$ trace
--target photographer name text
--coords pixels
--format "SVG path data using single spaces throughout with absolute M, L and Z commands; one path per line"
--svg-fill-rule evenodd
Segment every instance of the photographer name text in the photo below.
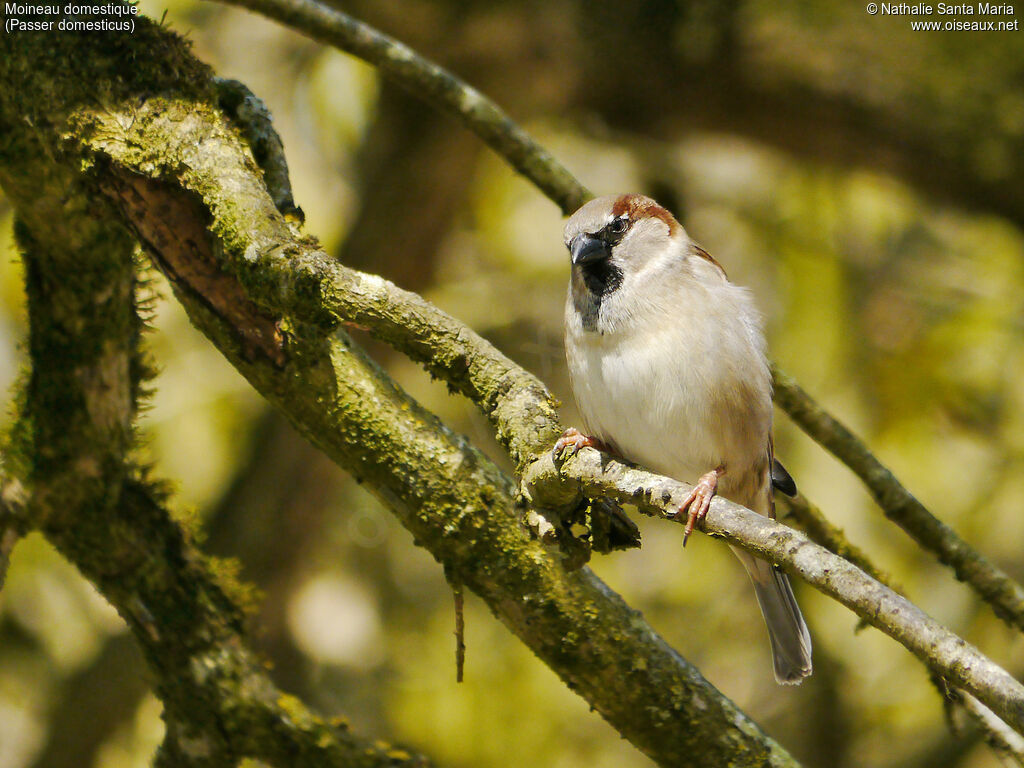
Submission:
M 1014 5 L 985 3 L 969 4 L 953 4 L 939 3 L 935 6 L 921 3 L 916 4 L 902 3 L 877 3 L 877 12 L 881 15 L 911 15 L 916 16 L 943 15 L 966 16 L 970 15 L 989 16 L 1015 16 Z

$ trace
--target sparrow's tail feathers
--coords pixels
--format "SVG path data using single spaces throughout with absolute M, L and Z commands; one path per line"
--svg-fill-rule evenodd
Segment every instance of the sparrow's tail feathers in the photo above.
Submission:
M 747 570 L 755 589 L 755 593 L 768 630 L 772 653 L 775 677 L 780 684 L 798 684 L 812 672 L 811 652 L 812 648 L 810 634 L 797 603 L 787 576 L 777 568 L 742 551 L 737 551 Z
M 755 591 L 769 634 L 776 680 L 782 684 L 797 684 L 812 671 L 810 634 L 797 604 L 787 575 L 772 566 L 770 579 L 765 583 L 754 582 Z

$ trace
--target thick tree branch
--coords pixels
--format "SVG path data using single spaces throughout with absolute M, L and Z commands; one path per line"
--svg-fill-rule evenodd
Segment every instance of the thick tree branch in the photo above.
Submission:
M 206 561 L 192 547 L 150 486 L 134 478 L 108 475 L 117 487 L 97 483 L 92 456 L 104 453 L 96 435 L 109 425 L 108 414 L 135 411 L 118 398 L 134 388 L 127 365 L 117 366 L 113 375 L 90 374 L 88 358 L 54 377 L 46 363 L 69 344 L 100 350 L 96 364 L 107 370 L 107 348 L 122 349 L 130 358 L 134 346 L 132 325 L 125 326 L 124 346 L 110 345 L 111 327 L 97 328 L 98 314 L 116 315 L 101 298 L 111 292 L 96 282 L 68 280 L 40 255 L 41 242 L 22 231 L 26 262 L 38 282 L 51 286 L 45 292 L 29 285 L 30 317 L 38 319 L 32 329 L 35 390 L 62 394 L 68 405 L 62 410 L 31 410 L 25 414 L 33 423 L 33 523 L 103 592 L 130 626 L 156 676 L 156 686 L 179 751 L 160 753 L 166 765 L 220 766 L 250 755 L 280 766 L 423 766 L 426 759 L 355 737 L 344 728 L 323 723 L 271 685 L 260 660 L 244 646 L 241 611 L 222 590 Z M 38 318 L 62 317 L 66 324 L 54 335 Z M 78 327 L 100 335 L 93 346 L 69 330 Z M 82 250 L 67 253 L 86 263 L 98 263 L 94 255 Z M 82 312 L 91 307 L 93 324 L 67 311 L 69 305 Z M 130 251 L 121 254 L 129 274 L 133 266 Z M 65 443 L 43 443 L 39 434 L 54 442 L 60 433 Z M 75 221 L 74 211 L 65 211 L 65 223 Z M 117 440 L 121 430 L 107 430 L 110 440 Z M 75 455 L 75 446 L 91 449 L 84 455 Z M 28 409 L 38 401 L 29 396 Z M 77 392 L 71 382 L 81 382 Z
M 109 209 L 84 186 L 79 167 L 60 152 L 60 111 L 74 104 L 81 72 L 67 66 L 69 60 L 88 61 L 97 77 L 80 81 L 101 88 L 139 70 L 109 56 L 109 44 L 103 35 L 68 36 L 63 56 L 53 53 L 53 39 L 32 35 L 9 35 L 0 40 L 0 122 L 6 130 L 0 131 L 0 181 L 19 216 L 17 232 L 25 260 L 32 370 L 23 410 L 6 449 L 28 476 L 31 518 L 21 525 L 36 527 L 95 584 L 125 619 L 144 652 L 179 750 L 177 764 L 220 766 L 251 756 L 277 765 L 420 766 L 425 759 L 352 736 L 344 727 L 322 723 L 271 685 L 262 663 L 246 647 L 241 630 L 243 614 L 162 503 L 160 491 L 138 477 L 127 457 L 137 400 L 146 368 L 139 352 L 141 324 L 134 307 L 134 243 Z M 154 26 L 140 24 L 134 44 L 168 54 L 168 35 Z M 241 335 L 237 346 L 249 355 L 275 351 Z M 204 80 L 208 73 L 193 63 L 185 69 Z M 7 509 L 16 500 L 4 487 L 3 506 Z M 41 89 L 56 101 L 44 104 Z M 199 284 L 221 286 L 216 279 Z
M 156 690 L 164 704 L 171 741 L 179 750 L 162 750 L 162 764 L 216 766 L 232 764 L 245 755 L 279 766 L 358 766 L 366 768 L 429 766 L 427 758 L 354 735 L 343 722 L 327 723 L 310 713 L 300 701 L 284 694 L 271 683 L 265 668 L 243 639 L 241 612 L 221 588 L 205 559 L 191 547 L 158 498 L 147 487 L 131 482 L 125 488 L 117 523 L 151 559 L 146 573 L 122 576 L 104 590 L 130 623 L 156 676 Z M 169 755 L 181 758 L 168 763 Z
M 932 515 L 867 448 L 861 440 L 821 407 L 791 378 L 791 377 L 774 368 L 775 401 L 804 431 L 851 469 L 865 484 L 887 517 L 902 528 L 923 547 L 936 555 L 941 562 L 953 568 L 958 578 L 968 584 L 990 605 L 1001 619 L 1018 629 L 1024 629 L 1024 588 L 959 537 L 954 530 Z

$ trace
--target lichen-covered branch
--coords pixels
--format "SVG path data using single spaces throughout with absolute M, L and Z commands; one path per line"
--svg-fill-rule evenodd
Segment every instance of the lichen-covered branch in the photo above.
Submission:
M 299 223 L 304 222 L 304 214 L 294 201 L 287 161 L 282 141 L 274 128 L 271 115 L 265 104 L 242 82 L 215 77 L 213 82 L 218 95 L 218 104 L 225 113 L 242 132 L 256 162 L 263 171 L 265 183 L 277 209 L 283 214 Z
M 828 521 L 816 506 L 800 495 L 794 498 L 780 496 L 781 505 L 787 513 L 793 516 L 811 540 L 853 564 L 866 574 L 901 596 L 905 596 L 891 575 L 878 568 L 866 554 L 847 539 L 843 531 Z M 1014 733 L 1011 728 L 975 698 L 932 671 L 932 681 L 940 696 L 948 706 L 959 705 L 975 724 L 992 747 L 1002 753 L 1014 753 L 1012 746 L 1016 741 L 1007 734 Z M 866 619 L 861 619 L 861 626 L 870 625 Z M 1016 736 L 1017 742 L 1022 737 Z
M 155 493 L 143 483 L 127 482 L 120 507 L 112 522 L 121 536 L 109 536 L 111 545 L 120 546 L 126 537 L 148 561 L 137 573 L 123 573 L 102 582 L 102 589 L 129 623 L 155 675 L 155 690 L 164 705 L 172 749 L 162 749 L 159 765 L 219 766 L 236 763 L 241 757 L 252 757 L 276 766 L 358 766 L 364 768 L 424 768 L 430 764 L 426 757 L 353 734 L 343 721 L 327 722 L 311 713 L 304 704 L 274 687 L 260 658 L 249 649 L 242 633 L 243 616 L 236 602 L 225 592 L 207 560 L 195 550 Z M 94 582 L 98 575 L 86 564 L 76 563 Z M 84 536 L 92 531 L 70 531 L 67 537 Z
M 417 96 L 426 100 L 463 122 L 518 171 L 532 181 L 568 215 L 586 201 L 590 195 L 568 171 L 491 100 L 443 68 L 421 56 L 404 44 L 334 8 L 309 0 L 224 0 L 275 19 L 319 41 L 355 55 L 376 66 L 382 74 Z
M 180 751 L 174 765 L 220 766 L 250 755 L 280 766 L 424 766 L 424 758 L 353 736 L 344 726 L 330 725 L 315 718 L 298 702 L 287 699 L 269 681 L 265 668 L 243 642 L 241 610 L 221 588 L 206 559 L 195 551 L 152 487 L 135 477 L 122 477 L 117 488 L 104 487 L 95 481 L 90 456 L 75 456 L 68 448 L 94 440 L 97 430 L 74 426 L 80 423 L 92 426 L 91 416 L 107 414 L 114 406 L 98 402 L 104 393 L 111 397 L 130 389 L 126 380 L 119 386 L 110 378 L 103 378 L 103 392 L 68 392 L 66 379 L 58 383 L 71 402 L 78 400 L 86 412 L 78 415 L 73 407 L 60 412 L 28 411 L 36 435 L 56 435 L 56 420 L 68 427 L 62 446 L 33 439 L 32 508 L 37 517 L 31 521 L 100 589 L 129 624 L 155 675 L 156 692 L 165 706 L 165 719 L 174 724 Z M 59 313 L 50 301 L 65 303 L 71 293 L 79 293 L 83 304 L 110 311 L 102 302 L 89 301 L 86 287 L 53 274 L 50 284 L 65 286 L 61 291 L 29 292 L 31 317 L 48 317 Z M 51 389 L 50 367 L 43 364 L 54 351 L 49 336 L 33 326 L 33 378 L 41 390 Z M 81 364 L 70 372 L 88 388 L 95 379 Z M 26 262 L 45 272 L 36 252 L 26 250 Z M 69 494 L 77 470 L 80 474 L 81 498 Z M 109 340 L 112 326 L 105 329 L 81 324 Z M 39 457 L 63 456 L 67 463 L 51 464 Z M 85 342 L 70 335 L 61 343 Z M 90 489 L 96 489 L 97 497 L 83 496 Z M 113 497 L 113 507 L 100 500 Z M 118 370 L 127 379 L 127 366 Z M 93 256 L 77 250 L 79 257 Z
M 805 535 L 717 496 L 705 521 L 703 530 L 780 566 L 852 610 L 864 620 L 900 642 L 940 676 L 971 693 L 1017 730 L 1024 733 L 1024 686 L 965 641 L 952 633 L 911 603 L 842 558 L 809 540 Z M 685 519 L 676 513 L 693 486 L 638 469 L 602 455 L 590 448 L 561 463 L 551 459 L 536 462 L 524 480 L 534 497 L 543 497 L 545 489 L 564 481 L 573 482 L 587 497 L 607 496 L 636 506 L 642 513 L 685 524 Z
M 941 562 L 953 568 L 958 578 L 968 584 L 990 605 L 1001 619 L 1018 629 L 1024 629 L 1024 589 L 1005 572 L 967 544 L 954 530 L 931 514 L 870 451 L 859 438 L 821 407 L 790 377 L 776 368 L 774 374 L 775 402 L 809 435 L 851 469 L 866 485 L 886 516 L 902 528 L 923 547 L 936 555 Z

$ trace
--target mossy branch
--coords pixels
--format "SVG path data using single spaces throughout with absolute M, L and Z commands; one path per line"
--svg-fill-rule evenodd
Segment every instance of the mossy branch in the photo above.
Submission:
M 532 140 L 491 101 L 441 67 L 365 23 L 312 0 L 220 0 L 227 3 L 245 7 L 279 21 L 323 43 L 339 48 L 376 66 L 382 74 L 439 109 L 458 118 L 568 214 L 592 195 L 559 162 Z M 776 402 L 800 427 L 853 470 L 866 485 L 887 516 L 910 534 L 919 544 L 955 570 L 956 575 L 989 603 L 1000 618 L 1019 629 L 1024 629 L 1024 587 L 967 544 L 951 528 L 935 518 L 855 436 L 810 397 L 788 376 L 775 367 Z M 417 340 L 382 317 L 370 329 L 450 382 L 461 375 L 456 366 L 444 369 L 445 361 L 426 359 L 416 353 Z M 522 459 L 514 456 L 520 469 Z M 366 308 L 354 307 L 355 314 Z
M 156 763 L 169 766 L 219 766 L 236 764 L 241 757 L 252 757 L 276 766 L 315 768 L 322 766 L 356 766 L 360 768 L 425 768 L 431 764 L 426 757 L 354 734 L 343 720 L 328 722 L 312 714 L 302 702 L 283 693 L 272 684 L 262 660 L 249 648 L 242 631 L 243 616 L 236 602 L 221 587 L 222 580 L 182 532 L 160 499 L 146 484 L 129 480 L 122 492 L 122 503 L 112 520 L 114 535 L 107 535 L 111 546 L 120 548 L 126 538 L 148 561 L 145 568 L 99 582 L 105 594 L 128 621 L 155 675 L 156 692 L 164 705 L 167 736 Z M 98 578 L 87 563 L 76 563 L 94 581 Z M 79 530 L 68 532 L 68 539 L 91 533 Z
M 4 448 L 22 478 L 0 480 L 0 523 L 3 555 L 9 550 L 10 534 L 38 528 L 115 606 L 145 653 L 177 753 L 162 752 L 162 765 L 230 766 L 249 756 L 280 766 L 424 766 L 426 759 L 353 736 L 344 725 L 325 724 L 272 686 L 265 668 L 244 642 L 242 609 L 224 591 L 221 580 L 165 507 L 158 484 L 145 480 L 129 459 L 134 417 L 147 366 L 139 349 L 142 324 L 135 309 L 135 244 L 114 212 L 87 185 L 79 162 L 61 152 L 63 117 L 81 98 L 83 82 L 90 105 L 93 93 L 140 71 L 109 55 L 110 45 L 104 35 L 48 36 L 14 34 L 0 38 L 0 182 L 17 213 L 16 233 L 25 264 L 31 370 L 18 423 Z M 154 26 L 140 23 L 132 42 L 143 50 L 166 54 L 169 35 Z M 167 72 L 167 58 L 147 72 Z M 69 64 L 81 61 L 92 67 L 88 74 Z M 189 70 L 205 78 L 201 66 Z
M 135 409 L 121 397 L 136 388 L 125 360 L 111 365 L 109 350 L 115 350 L 118 359 L 135 355 L 137 342 L 134 324 L 122 325 L 104 297 L 112 295 L 127 301 L 126 311 L 132 311 L 131 294 L 125 296 L 96 281 L 66 279 L 65 266 L 46 257 L 41 247 L 46 230 L 29 240 L 30 225 L 24 225 L 22 236 L 26 266 L 35 279 L 29 286 L 33 374 L 25 417 L 33 423 L 30 521 L 92 582 L 117 609 L 144 650 L 175 748 L 161 751 L 161 765 L 222 766 L 249 755 L 279 766 L 358 766 L 365 768 L 428 765 L 425 758 L 352 735 L 345 726 L 325 723 L 274 688 L 263 665 L 244 642 L 242 612 L 221 587 L 221 581 L 165 507 L 159 491 L 136 476 L 122 454 L 119 472 L 98 473 L 95 457 L 121 450 L 121 431 Z M 103 258 L 84 249 L 66 251 L 83 264 L 100 264 L 119 255 L 129 276 L 133 266 L 130 248 L 119 253 L 108 245 Z M 69 344 L 86 351 L 70 365 L 60 366 Z M 74 205 L 83 189 L 72 186 L 62 202 Z M 84 214 L 68 209 L 65 224 Z M 104 328 L 97 323 L 104 314 L 110 323 Z M 75 336 L 74 327 L 94 337 Z M 48 406 L 59 397 L 63 409 Z M 59 329 L 46 319 L 61 318 Z M 14 199 L 19 212 L 26 201 Z

